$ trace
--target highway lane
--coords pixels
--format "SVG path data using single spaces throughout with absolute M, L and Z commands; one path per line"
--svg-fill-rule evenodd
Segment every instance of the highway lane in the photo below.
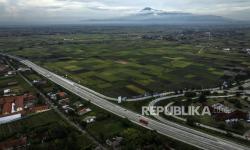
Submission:
M 131 102 L 137 101 L 141 101 L 153 98 L 159 97 L 163 97 L 174 94 L 176 93 L 173 91 L 169 91 L 171 92 L 166 92 L 157 94 L 157 96 L 153 95 L 147 96 L 136 98 L 130 98 L 126 99 L 126 101 Z M 113 98 L 108 96 L 106 96 L 93 90 L 81 85 L 77 83 L 74 83 L 74 85 L 98 96 L 104 99 L 112 101 L 118 101 L 118 99 L 117 98 Z M 193 90 L 193 92 L 206 91 L 222 92 L 226 91 L 230 93 L 234 93 L 239 92 L 237 91 L 238 87 L 237 86 L 227 90 L 220 90 L 220 88 L 218 87 L 213 88 L 201 89 Z M 23 59 L 15 56 L 3 54 L 4 53 L 0 53 L 0 55 L 7 56 L 14 59 L 19 61 L 23 61 Z M 244 84 L 250 85 L 250 79 L 244 81 L 243 87 L 245 86 Z M 239 91 L 240 92 L 244 92 L 248 94 L 250 94 L 250 90 L 245 90 L 247 91 Z M 185 90 L 182 92 L 186 92 Z M 42 69 L 44 68 L 39 68 Z
M 157 102 L 158 103 L 163 100 L 169 100 L 176 97 L 181 97 L 185 95 L 182 94 L 178 94 L 180 95 L 169 96 L 161 98 L 156 99 L 150 102 L 148 106 L 150 107 L 157 106 Z M 154 115 L 153 117 L 162 122 L 169 125 L 173 125 L 174 124 L 170 121 L 164 118 L 159 115 Z M 225 134 L 227 133 L 226 131 L 215 128 L 212 128 L 212 127 L 200 124 L 199 124 L 201 127 L 208 128 L 211 130 L 216 130 L 214 131 L 220 132 Z M 209 96 L 206 98 L 216 98 L 227 97 L 231 97 L 235 95 L 227 95 L 225 96 Z M 243 139 L 245 139 L 245 137 L 241 135 L 233 133 L 230 133 L 234 135 L 233 136 Z M 193 130 L 193 133 L 197 132 L 195 131 L 197 130 Z M 183 118 L 181 119 L 185 121 L 187 119 L 183 119 Z M 179 119 L 179 117 L 177 117 L 175 118 Z M 182 128 L 185 130 L 187 129 Z M 172 116 L 174 117 L 176 116 Z
M 124 118 L 128 118 L 129 120 L 142 126 L 156 131 L 162 134 L 192 145 L 204 149 L 212 150 L 225 149 L 230 150 L 243 149 L 247 150 L 250 148 L 235 143 L 202 133 L 197 131 L 193 131 L 192 129 L 185 127 L 179 125 L 171 122 L 171 125 L 161 123 L 152 119 L 140 115 L 140 114 L 136 113 L 114 104 L 98 96 L 75 85 L 76 83 L 73 82 L 50 72 L 47 70 L 38 66 L 31 62 L 26 60 L 21 60 L 21 62 L 52 81 L 84 99 L 88 100 L 92 103 L 108 111 Z M 148 125 L 141 124 L 139 119 L 143 118 L 148 121 Z
M 110 111 L 115 114 L 117 114 L 122 117 L 124 118 L 125 117 L 140 125 L 141 125 L 138 120 L 142 118 L 142 116 L 133 112 L 127 110 L 111 103 L 107 104 L 108 103 L 103 102 L 103 99 L 98 98 L 83 91 L 79 91 L 79 89 L 75 88 L 75 89 L 72 87 L 66 84 L 62 86 L 70 91 L 73 88 L 72 92 L 74 93 L 74 90 L 78 90 L 76 91 L 75 92 L 79 94 L 79 96 L 85 98 L 90 99 L 95 98 L 95 101 L 90 101 L 94 104 L 100 107 Z M 143 117 L 143 118 L 148 120 L 149 122 L 148 126 L 144 126 L 150 129 L 158 129 L 163 130 L 168 133 L 167 134 L 168 136 L 171 135 L 171 137 L 175 137 L 178 136 L 178 139 L 185 138 L 186 143 L 188 141 L 189 144 L 193 142 L 193 139 L 189 137 L 193 135 L 187 135 L 187 133 L 183 135 L 183 133 L 179 131 L 175 131 L 177 130 L 173 127 L 164 127 L 167 125 L 162 124 L 161 123 L 159 127 L 159 123 L 155 121 L 145 117 Z M 209 149 L 221 149 L 213 144 L 207 144 L 206 138 L 203 138 L 205 139 L 201 141 L 196 140 L 195 143 L 196 147 L 198 145 L 203 145 L 199 147 L 204 148 L 204 146 L 209 147 Z M 161 133 L 162 132 L 158 131 L 159 132 Z M 201 138 L 202 137 L 198 138 L 201 139 Z
M 87 91 L 84 90 L 78 86 L 73 85 L 75 84 L 75 83 L 57 75 L 46 70 L 28 61 L 24 61 L 23 63 L 27 65 L 36 71 L 43 75 L 48 77 L 54 82 L 58 84 L 81 97 L 90 101 L 94 104 L 117 115 L 122 117 L 125 118 L 125 117 L 134 122 L 142 126 L 155 130 L 160 133 L 182 141 L 196 146 L 200 148 L 207 149 L 248 149 L 245 147 L 243 147 L 237 144 L 231 143 L 231 141 L 226 141 L 212 137 L 206 134 L 187 128 L 176 124 L 171 122 L 169 125 L 163 124 L 149 118 L 142 116 L 141 115 L 116 105 Z M 141 118 L 148 120 L 149 124 L 146 126 L 142 124 L 138 123 Z

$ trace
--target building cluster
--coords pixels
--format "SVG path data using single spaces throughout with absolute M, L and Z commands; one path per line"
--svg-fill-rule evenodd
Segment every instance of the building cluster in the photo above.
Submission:
M 22 93 L 24 92 L 17 92 L 20 91 L 15 89 L 9 88 L 17 85 L 20 84 L 16 81 L 6 80 L 9 81 L 1 85 L 1 90 L 2 92 L 0 98 L 0 124 L 9 122 L 15 120 L 20 119 L 21 117 L 26 115 L 30 113 L 35 113 L 47 110 L 49 109 L 48 105 L 44 104 L 41 105 L 37 104 L 37 97 L 32 94 L 32 93 L 28 92 Z M 15 76 L 17 71 L 23 72 L 30 71 L 32 70 L 29 68 L 21 67 L 16 70 L 11 68 L 10 66 L 5 64 L 4 60 L 0 60 L 0 76 L 7 79 L 11 78 L 11 80 Z
M 242 53 L 244 53 L 248 55 L 250 55 L 250 48 L 242 48 Z
M 144 35 L 140 38 L 144 39 L 153 40 L 162 40 L 165 38 L 161 35 Z
M 7 65 L 0 64 L 0 74 L 2 74 L 6 73 L 9 69 Z
M 3 76 L 7 77 L 12 76 L 16 74 L 16 71 L 12 70 L 11 69 L 8 65 L 3 64 L 3 62 L 0 62 L 1 63 L 0 66 L 0 75 Z
M 25 94 L 17 96 L 2 96 L 0 99 L 0 124 L 2 123 L 6 123 L 14 120 L 19 119 L 23 116 L 30 113 L 35 113 L 48 110 L 49 109 L 48 105 L 36 105 L 36 97 L 30 93 L 25 93 Z
M 17 71 L 22 72 L 32 71 L 30 70 L 32 69 L 25 67 L 21 67 L 16 70 L 12 70 L 9 65 L 4 64 L 4 62 L 2 61 L 0 61 L 0 75 L 6 77 L 10 77 L 16 75 L 16 73 Z
M 73 113 L 79 116 L 82 116 L 92 111 L 91 109 L 85 106 L 79 101 L 72 103 L 70 99 L 69 98 L 67 93 L 60 91 L 62 92 L 52 93 L 54 92 L 47 93 L 47 96 L 54 102 L 58 104 L 63 112 L 67 114 L 71 114 Z M 95 121 L 96 120 L 96 116 L 87 116 L 81 121 L 83 121 L 87 123 L 91 123 Z
M 241 49 L 237 49 L 242 53 L 243 53 L 247 55 L 250 55 L 250 48 L 239 48 Z M 224 53 L 225 52 L 229 52 L 232 51 L 232 48 L 223 48 Z
M 248 122 L 250 119 L 250 114 L 247 112 L 246 112 L 239 110 L 234 109 L 227 106 L 225 106 L 223 102 L 220 103 L 212 104 L 210 108 L 214 119 L 220 121 L 224 121 L 228 124 L 232 124 L 236 123 L 240 120 L 246 120 Z
M 248 55 L 250 55 L 250 48 L 248 48 L 245 50 Z
M 47 81 L 45 80 L 34 80 L 33 79 L 32 84 L 36 86 L 41 86 L 47 84 Z
M 119 148 L 123 140 L 123 137 L 113 137 L 112 139 L 108 139 L 106 140 L 106 144 L 110 146 L 114 149 L 121 149 Z
M 17 139 L 9 139 L 5 141 L 1 142 L 0 143 L 0 149 L 3 150 L 9 150 L 18 149 L 23 150 L 21 149 L 26 149 L 28 144 L 27 139 L 27 137 L 21 137 Z
M 226 52 L 230 52 L 231 50 L 231 48 L 223 48 L 223 51 Z
M 31 71 L 31 69 L 26 67 L 19 67 L 17 70 L 17 71 L 22 72 L 27 72 Z

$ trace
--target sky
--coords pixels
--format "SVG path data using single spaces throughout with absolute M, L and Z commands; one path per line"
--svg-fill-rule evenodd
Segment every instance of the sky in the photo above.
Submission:
M 156 9 L 167 11 L 176 11 L 187 12 L 197 14 L 203 14 L 216 15 L 230 18 L 240 20 L 250 20 L 250 0 L 0 0 L 0 23 L 13 23 L 11 24 L 20 23 L 65 23 L 77 23 L 83 20 L 94 19 L 101 19 L 112 18 L 129 15 L 137 12 L 146 7 L 150 7 Z

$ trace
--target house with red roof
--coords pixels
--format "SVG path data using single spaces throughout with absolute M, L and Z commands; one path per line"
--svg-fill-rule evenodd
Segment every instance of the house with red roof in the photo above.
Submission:
M 11 139 L 4 141 L 0 143 L 0 150 L 5 150 L 20 149 L 25 149 L 25 148 L 27 144 L 27 137 L 22 137 L 18 139 Z
M 24 96 L 17 96 L 15 100 L 15 107 L 16 111 L 22 111 L 24 107 Z
M 30 93 L 26 93 L 26 94 L 18 96 L 6 96 L 0 97 L 0 124 L 12 121 L 18 119 L 20 119 L 22 115 L 27 114 L 25 113 L 33 112 L 34 113 L 43 111 L 48 110 L 48 106 L 38 106 L 33 108 L 33 109 L 34 110 L 30 111 L 27 109 L 29 108 L 24 106 L 28 104 L 26 103 L 33 103 L 33 100 L 36 98 Z M 31 108 L 33 107 L 31 104 L 32 107 L 28 107 Z
M 62 99 L 62 98 L 66 98 L 67 94 L 64 92 L 58 92 L 56 95 Z
M 24 96 L 24 101 L 33 101 L 36 97 L 31 93 L 26 93 L 22 96 Z
M 238 119 L 242 119 L 246 120 L 248 117 L 248 113 L 238 110 L 233 111 L 232 113 L 230 113 L 228 117 L 229 117 L 229 119 L 237 118 Z
M 24 103 L 31 100 L 34 100 L 35 98 L 32 94 L 28 93 L 29 94 L 25 94 L 20 96 L 4 96 L 0 98 L 0 115 L 3 114 L 10 114 L 15 112 L 19 112 L 24 110 Z
M 47 105 L 42 105 L 40 106 L 36 106 L 31 108 L 31 112 L 37 112 L 35 113 L 42 112 L 49 110 L 49 106 Z
M 8 102 L 6 103 L 4 103 L 2 110 L 2 114 L 6 115 L 4 114 L 10 114 L 12 111 L 12 103 Z
M 1 103 L 0 104 L 2 104 L 3 105 L 2 108 L 2 114 L 8 114 L 18 111 L 22 111 L 24 107 L 24 96 L 6 96 L 1 98 L 0 99 Z M 1 105 L 0 106 L 1 108 Z

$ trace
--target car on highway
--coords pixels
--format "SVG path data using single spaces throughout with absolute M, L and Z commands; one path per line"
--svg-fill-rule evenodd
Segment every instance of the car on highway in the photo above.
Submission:
M 144 125 L 148 125 L 148 121 L 146 119 L 142 118 L 141 119 L 140 117 L 139 122 Z

